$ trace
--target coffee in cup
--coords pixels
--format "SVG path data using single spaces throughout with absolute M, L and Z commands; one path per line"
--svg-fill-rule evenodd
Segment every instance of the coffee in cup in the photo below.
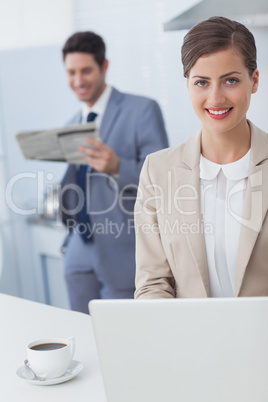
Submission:
M 27 347 L 27 356 L 30 366 L 33 370 L 37 376 L 41 376 L 47 378 L 55 378 L 60 376 L 64 374 L 68 368 L 73 358 L 75 346 L 75 339 L 72 337 L 66 339 L 62 338 L 53 338 L 38 340 L 30 343 Z

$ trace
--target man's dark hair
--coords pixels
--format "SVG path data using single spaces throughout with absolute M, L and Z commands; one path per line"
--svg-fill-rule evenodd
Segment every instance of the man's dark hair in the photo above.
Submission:
M 98 35 L 94 33 L 89 31 L 84 32 L 78 32 L 69 37 L 66 42 L 62 50 L 63 56 L 64 61 L 67 54 L 72 53 L 78 52 L 91 54 L 101 68 L 105 59 L 105 44 L 102 38 Z

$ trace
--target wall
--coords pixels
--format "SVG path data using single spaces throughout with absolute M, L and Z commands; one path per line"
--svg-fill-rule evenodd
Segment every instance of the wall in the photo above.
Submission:
M 38 292 L 35 280 L 35 271 L 36 267 L 33 261 L 32 246 L 28 224 L 25 216 L 12 213 L 5 200 L 5 192 L 7 184 L 19 173 L 43 173 L 52 172 L 58 181 L 65 167 L 56 164 L 32 163 L 25 161 L 19 149 L 15 139 L 16 130 L 25 130 L 54 127 L 63 124 L 78 106 L 66 85 L 64 68 L 61 56 L 61 45 L 72 29 L 72 0 L 0 0 L 0 173 L 0 191 L 2 195 L 0 199 L 0 291 L 11 294 L 38 300 Z M 37 204 L 38 191 L 42 198 L 45 187 L 37 186 L 37 182 L 33 180 L 19 180 L 11 193 L 13 201 L 22 208 L 27 209 Z
M 92 30 L 102 35 L 107 45 L 107 55 L 110 61 L 110 66 L 108 72 L 108 82 L 124 91 L 145 95 L 155 98 L 160 104 L 163 111 L 170 140 L 172 145 L 182 142 L 199 127 L 197 119 L 191 114 L 190 103 L 187 94 L 186 83 L 183 77 L 180 56 L 180 49 L 185 31 L 164 32 L 163 24 L 198 1 L 191 0 L 187 1 L 167 0 L 112 0 L 99 0 L 98 2 L 79 0 L 74 3 L 74 30 Z
M 102 34 L 107 44 L 110 66 L 108 74 L 108 79 L 110 83 L 125 91 L 143 94 L 156 98 L 161 105 L 164 115 L 171 145 L 175 145 L 185 140 L 200 128 L 199 121 L 192 110 L 186 87 L 186 81 L 183 76 L 180 58 L 180 48 L 182 44 L 183 38 L 187 31 L 173 31 L 167 32 L 163 31 L 163 24 L 199 1 L 173 0 L 112 0 L 99 0 L 98 2 L 79 0 L 74 3 L 74 30 L 92 30 Z M 257 42 L 259 58 L 259 66 L 261 73 L 261 85 L 258 93 L 252 97 L 252 105 L 248 116 L 264 129 L 268 130 L 268 123 L 265 116 L 266 90 L 268 83 L 268 59 L 267 48 L 268 28 L 253 30 Z
M 163 32 L 163 24 L 199 1 L 173 0 L 112 0 L 99 0 L 98 2 L 79 0 L 74 3 L 74 30 L 94 30 L 102 35 L 107 43 L 110 66 L 108 77 L 109 82 L 123 90 L 152 96 L 158 100 L 163 110 L 171 145 L 175 145 L 183 141 L 193 134 L 200 126 L 199 121 L 192 110 L 186 87 L 186 81 L 183 76 L 180 58 L 180 48 L 186 31 L 179 31 Z M 261 77 L 259 92 L 252 97 L 252 106 L 248 115 L 259 126 L 268 131 L 268 123 L 266 119 L 266 89 L 268 85 L 268 59 L 267 48 L 268 28 L 253 30 L 257 42 L 260 73 Z
M 22 48 L 34 46 L 45 46 L 62 43 L 73 27 L 73 0 L 0 0 L 0 49 Z

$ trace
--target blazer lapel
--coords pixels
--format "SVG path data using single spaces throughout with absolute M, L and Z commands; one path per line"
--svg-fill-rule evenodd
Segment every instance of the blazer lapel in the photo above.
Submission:
M 185 149 L 182 164 L 181 166 L 175 166 L 174 169 L 176 180 L 176 189 L 178 196 L 177 198 L 180 209 L 180 215 L 185 228 L 187 228 L 186 234 L 188 244 L 192 254 L 194 262 L 201 279 L 201 289 L 205 296 L 209 296 L 209 283 L 207 263 L 203 223 L 201 210 L 200 185 L 200 170 L 199 166 L 200 160 L 200 133 L 190 139 L 185 145 Z
M 114 125 L 114 123 L 121 111 L 121 104 L 123 100 L 123 96 L 120 92 L 113 88 L 112 92 L 105 111 L 101 125 L 100 130 L 102 141 L 106 143 Z
M 241 229 L 239 243 L 236 282 L 236 296 L 238 296 L 241 288 L 246 269 L 256 241 L 262 226 L 263 221 L 268 209 L 268 138 L 267 134 L 249 122 L 251 129 L 251 157 L 248 181 L 245 200 L 243 215 L 239 221 L 241 221 Z

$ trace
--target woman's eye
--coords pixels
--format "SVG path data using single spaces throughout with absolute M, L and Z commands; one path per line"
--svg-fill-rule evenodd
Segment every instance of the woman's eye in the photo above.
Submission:
M 207 81 L 199 80 L 201 81 L 198 81 L 194 84 L 200 87 L 205 87 L 207 85 Z
M 234 78 L 230 78 L 226 80 L 226 83 L 230 85 L 233 85 L 237 83 L 238 81 L 238 80 Z

